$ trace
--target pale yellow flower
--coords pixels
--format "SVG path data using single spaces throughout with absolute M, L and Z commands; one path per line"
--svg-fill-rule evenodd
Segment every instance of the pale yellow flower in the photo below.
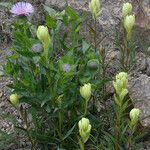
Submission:
M 91 125 L 89 121 L 90 120 L 86 118 L 82 118 L 79 122 L 78 124 L 79 128 L 79 133 L 84 143 L 86 143 L 89 138 L 91 130 Z
M 123 18 L 124 16 L 125 18 L 128 14 L 129 16 L 132 11 L 132 4 L 130 3 L 124 3 L 122 9 Z
M 92 95 L 91 90 L 91 85 L 89 82 L 88 84 L 84 84 L 84 86 L 80 87 L 80 93 L 83 98 L 87 101 L 89 101 L 90 97 L 91 99 L 91 93 Z

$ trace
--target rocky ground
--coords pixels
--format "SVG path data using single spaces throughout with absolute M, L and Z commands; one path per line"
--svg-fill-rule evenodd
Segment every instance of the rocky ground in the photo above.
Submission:
M 150 124 L 150 76 L 150 48 L 148 49 L 150 45 L 150 1 L 148 0 L 140 1 L 142 0 L 128 0 L 133 3 L 134 9 L 136 16 L 137 24 L 136 26 L 138 35 L 139 43 L 137 50 L 138 50 L 137 59 L 138 60 L 134 69 L 135 70 L 130 73 L 129 92 L 130 97 L 132 100 L 133 104 L 141 110 L 141 116 L 142 120 L 141 122 L 144 127 L 148 129 Z M 6 61 L 6 57 L 11 54 L 10 48 L 11 38 L 11 25 L 14 19 L 9 12 L 9 8 L 2 8 L 0 11 L 0 76 L 1 74 L 0 81 L 0 129 L 5 132 L 12 135 L 12 139 L 10 139 L 8 146 L 11 150 L 16 149 L 20 149 L 21 150 L 25 148 L 27 150 L 26 141 L 25 137 L 20 137 L 20 135 L 14 135 L 14 130 L 12 122 L 14 116 L 18 116 L 18 114 L 11 106 L 8 100 L 9 90 L 6 85 L 12 81 L 3 75 L 2 65 L 4 65 Z M 113 43 L 115 31 L 114 33 L 115 26 L 119 23 L 116 20 L 116 18 L 121 17 L 121 6 L 125 0 L 102 0 L 102 9 L 101 16 L 99 19 L 99 25 L 98 25 L 100 32 L 106 33 L 108 35 L 106 40 L 104 42 L 106 46 L 109 42 Z M 35 24 L 41 24 L 44 20 L 43 12 L 44 12 L 43 8 L 43 4 L 56 8 L 61 11 L 65 5 L 65 0 L 38 0 L 33 2 L 33 0 L 27 0 L 34 5 L 36 9 L 36 13 L 34 15 L 30 20 Z M 108 70 L 111 74 L 115 74 L 118 68 L 114 67 L 114 63 L 118 63 L 118 51 L 115 51 L 115 48 L 113 44 L 111 44 L 110 50 L 108 53 L 108 60 L 112 61 L 112 65 L 109 66 Z M 80 12 L 81 11 L 86 11 L 89 13 L 88 6 L 88 0 L 75 0 L 75 4 L 72 0 L 69 0 L 69 4 Z M 150 139 L 148 138 L 143 149 L 148 150 L 150 149 L 149 141 Z M 83 34 L 86 34 L 87 28 L 83 29 Z M 16 140 L 16 136 L 19 140 L 16 142 L 13 141 Z M 1 0 L 4 2 L 8 2 L 8 0 Z M 21 121 L 19 118 L 19 116 L 17 121 Z M 149 53 L 145 53 L 146 50 Z M 1 138 L 1 132 L 0 134 L 0 140 Z M 24 141 L 22 143 L 19 141 Z M 17 143 L 17 148 L 15 146 Z M 89 15 L 89 19 L 91 16 Z M 0 145 L 2 144 L 0 141 Z

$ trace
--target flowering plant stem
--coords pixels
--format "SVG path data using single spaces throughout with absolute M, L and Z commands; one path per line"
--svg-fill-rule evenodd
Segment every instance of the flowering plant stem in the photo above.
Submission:
M 116 136 L 117 140 L 116 145 L 116 150 L 117 150 L 121 149 L 119 148 L 120 142 L 121 128 L 121 122 L 122 112 L 120 107 L 118 107 L 118 110 L 116 116 L 117 114 L 116 123 Z
M 61 141 L 62 146 L 63 144 L 63 136 L 62 132 L 63 120 L 63 111 L 61 107 L 61 103 L 59 107 L 61 108 L 59 108 L 59 112 L 58 116 L 60 117 L 58 117 L 59 121 L 59 127 L 58 134 Z
M 105 95 L 106 91 L 105 81 L 104 81 L 106 77 L 106 68 L 107 66 L 105 64 L 106 55 L 106 51 L 105 48 L 102 47 L 102 49 L 101 47 L 99 51 L 100 55 L 100 60 L 102 68 L 102 75 L 99 76 L 102 76 L 102 80 L 105 82 L 102 82 L 102 97 L 104 101 L 106 95 L 106 93 Z
M 94 35 L 94 49 L 96 54 L 97 50 L 97 19 L 95 17 L 94 22 L 94 32 L 95 30 Z M 95 109 L 95 105 L 96 99 L 94 95 L 93 100 L 93 112 Z M 95 77 L 94 76 L 94 78 L 95 78 Z
M 97 29 L 97 19 L 95 17 L 94 22 L 94 28 L 95 32 L 94 37 L 94 47 L 96 53 L 97 50 L 97 31 L 96 33 Z
M 130 150 L 132 150 L 135 140 L 134 142 L 134 134 L 137 128 L 137 124 L 136 124 L 131 127 L 130 128 L 129 136 L 128 141 L 127 148 Z
M 102 74 L 101 76 L 101 72 L 100 71 L 100 75 L 101 77 L 102 75 L 102 80 L 105 80 L 106 76 L 106 65 L 105 64 L 106 52 L 104 48 L 100 48 L 99 52 L 100 54 L 100 60 L 102 67 Z M 98 37 L 97 30 L 97 20 L 95 17 L 94 22 L 94 32 L 95 30 L 94 39 L 94 47 L 96 53 L 97 51 L 97 47 L 99 44 L 97 42 L 97 35 Z M 102 96 L 104 100 L 105 97 L 105 82 L 101 83 L 103 84 L 102 87 Z M 93 97 L 93 105 L 95 105 L 95 100 Z
M 44 47 L 44 56 L 47 63 L 48 61 L 48 48 L 46 48 L 45 44 Z
M 134 131 L 131 131 L 129 136 L 127 148 L 128 150 L 132 150 L 133 141 L 132 138 L 133 140 L 133 135 Z
M 129 69 L 129 58 L 130 52 L 128 48 L 128 43 L 126 35 L 124 38 L 124 50 L 126 54 L 126 58 L 125 62 L 124 66 L 125 64 L 124 68 L 125 66 L 124 71 L 126 71 L 126 73 Z
M 34 140 L 33 140 L 31 135 L 30 134 L 30 130 L 27 120 L 28 119 L 24 116 L 23 115 L 22 111 L 17 108 L 17 109 L 19 113 L 21 118 L 23 119 L 24 123 L 24 129 L 32 145 L 32 150 L 36 150 L 36 146 Z
M 85 108 L 84 113 L 83 117 L 84 117 L 88 114 L 87 113 L 88 101 L 86 101 L 85 103 L 85 107 L 84 110 Z
M 85 149 L 85 145 L 83 141 L 81 140 L 83 139 L 79 139 L 80 150 L 84 150 Z
M 62 115 L 60 110 L 59 112 L 59 127 L 60 139 L 62 136 Z
M 130 68 L 130 58 L 129 60 L 130 55 L 130 51 L 128 47 L 128 42 L 126 32 L 124 28 L 123 29 L 123 48 L 121 56 L 121 62 L 123 69 L 123 71 L 128 72 Z

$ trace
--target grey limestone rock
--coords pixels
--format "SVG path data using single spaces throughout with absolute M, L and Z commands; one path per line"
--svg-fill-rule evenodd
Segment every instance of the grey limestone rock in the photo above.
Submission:
M 141 116 L 140 115 L 141 119 L 141 122 L 143 126 L 148 127 L 150 124 L 150 77 L 146 76 L 148 75 L 142 74 L 140 75 L 138 76 L 140 77 L 134 78 L 130 78 L 129 83 L 129 95 L 133 103 L 134 107 L 139 108 L 141 112 L 140 114 Z

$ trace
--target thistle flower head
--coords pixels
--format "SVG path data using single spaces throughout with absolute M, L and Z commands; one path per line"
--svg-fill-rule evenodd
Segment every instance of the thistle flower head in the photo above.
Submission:
M 19 2 L 15 4 L 14 4 L 11 9 L 10 12 L 15 16 L 27 16 L 32 13 L 34 12 L 34 8 L 33 7 L 30 3 L 23 2 Z
M 71 70 L 71 66 L 68 64 L 64 64 L 63 63 L 62 68 L 64 72 L 69 72 Z
M 88 61 L 87 65 L 90 70 L 96 71 L 97 70 L 99 65 L 99 61 L 96 59 L 92 59 Z
M 38 43 L 36 45 L 35 43 L 32 47 L 32 51 L 36 53 L 42 52 L 42 44 Z

